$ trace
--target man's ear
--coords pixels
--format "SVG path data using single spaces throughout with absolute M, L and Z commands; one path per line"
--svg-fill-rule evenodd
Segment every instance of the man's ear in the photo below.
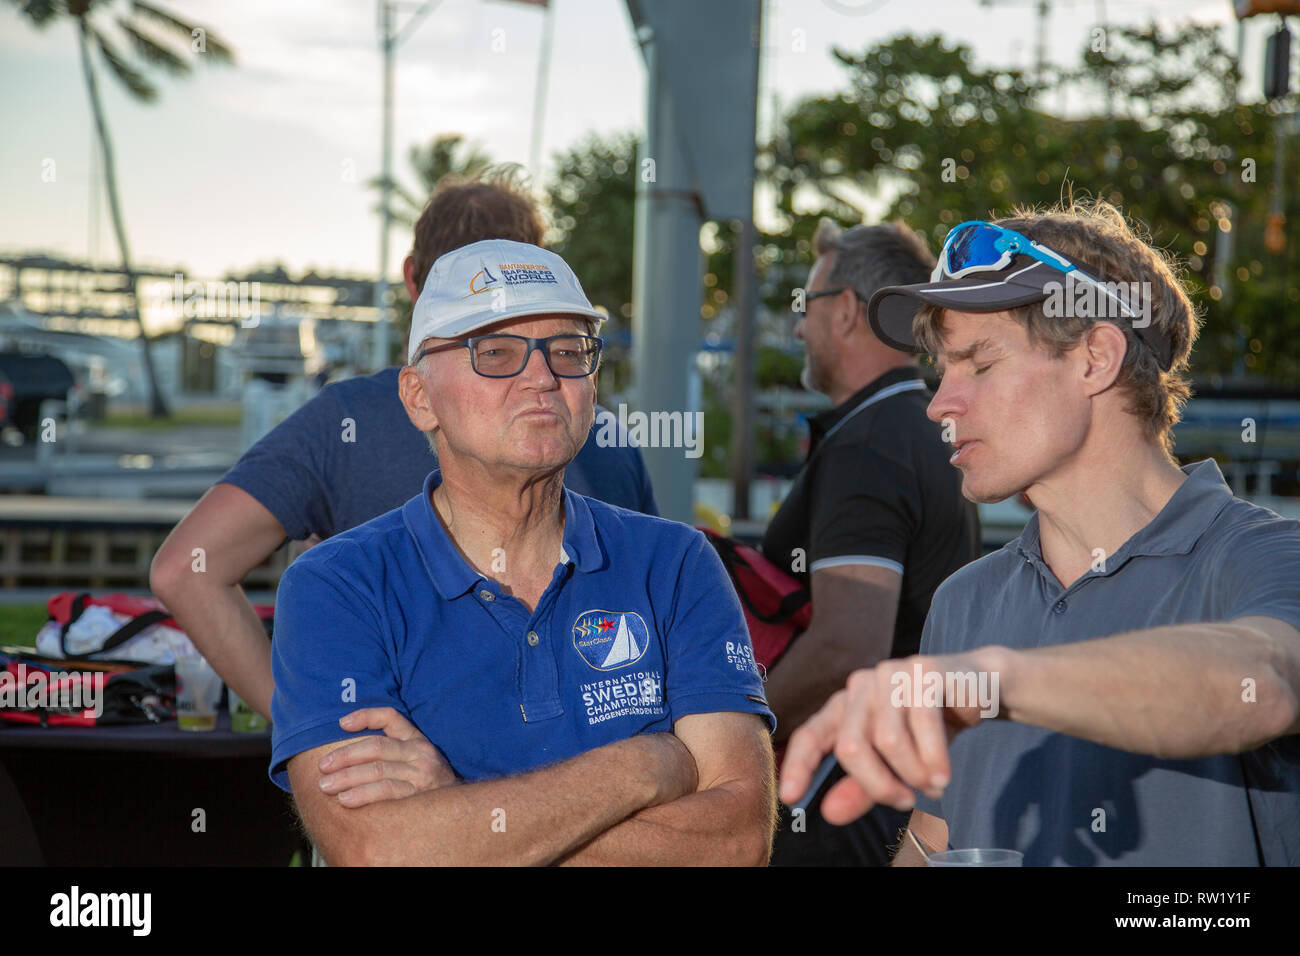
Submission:
M 1090 396 L 1104 391 L 1113 385 L 1123 365 L 1127 349 L 1127 339 L 1124 332 L 1114 324 L 1106 321 L 1098 321 L 1089 330 L 1080 344 L 1079 358 L 1084 362 L 1083 377 L 1086 393 Z
M 832 306 L 831 324 L 837 338 L 846 339 L 853 337 L 858 331 L 858 325 L 862 318 L 857 296 L 851 289 L 847 288 L 833 299 Z
M 399 373 L 399 397 L 413 426 L 423 432 L 430 432 L 438 427 L 437 415 L 430 405 L 429 398 L 419 371 L 411 366 L 404 366 Z
M 408 254 L 403 263 L 403 271 L 404 283 L 410 300 L 413 304 L 417 301 L 419 294 L 419 287 L 416 281 L 415 272 L 415 263 L 412 256 Z

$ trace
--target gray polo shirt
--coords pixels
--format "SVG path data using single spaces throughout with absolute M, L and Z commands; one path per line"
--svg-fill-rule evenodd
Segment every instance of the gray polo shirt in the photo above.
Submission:
M 1247 753 L 1190 760 L 1165 760 L 1121 751 L 1040 728 L 992 719 L 954 739 L 950 748 L 954 776 L 940 802 L 917 794 L 917 808 L 947 820 L 951 848 L 1015 848 L 1025 853 L 1025 865 L 1300 866 L 1300 735 L 1286 736 Z M 1257 615 L 1274 617 L 1300 628 L 1300 523 L 1233 497 L 1215 461 L 1208 460 L 1183 467 L 1188 477 L 1157 516 L 1096 569 L 1064 589 L 1042 559 L 1036 513 L 1016 540 L 949 576 L 935 594 L 922 639 L 922 654 L 955 653 L 994 643 L 1022 650 L 1064 644 L 1130 631 L 1182 623 L 1222 621 Z M 1151 694 L 1169 694 L 1158 673 L 1149 674 Z

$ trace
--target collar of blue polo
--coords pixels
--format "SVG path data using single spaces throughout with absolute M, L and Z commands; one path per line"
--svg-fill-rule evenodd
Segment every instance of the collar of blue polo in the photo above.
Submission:
M 1139 555 L 1166 555 L 1185 554 L 1191 551 L 1201 536 L 1233 497 L 1215 460 L 1208 459 L 1181 467 L 1187 478 L 1153 519 L 1126 542 L 1107 564 L 1116 568 L 1127 558 Z M 1039 516 L 1036 511 L 1030 518 L 1020 536 L 1005 545 L 1038 564 L 1042 563 Z
M 403 519 L 434 587 L 443 598 L 450 599 L 466 593 L 483 579 L 462 557 L 450 539 L 434 511 L 430 496 L 441 482 L 441 469 L 435 469 L 426 477 L 421 494 L 409 500 L 403 507 Z M 602 556 L 589 506 L 584 498 L 565 487 L 563 491 L 563 504 L 565 515 L 561 562 L 574 564 L 579 571 L 589 572 L 602 566 Z

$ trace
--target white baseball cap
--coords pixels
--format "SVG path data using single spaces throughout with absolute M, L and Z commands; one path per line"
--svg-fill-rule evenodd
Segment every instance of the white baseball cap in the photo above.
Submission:
M 533 245 L 499 238 L 472 243 L 441 256 L 432 267 L 413 310 L 407 362 L 413 362 L 425 338 L 455 338 L 504 320 L 527 316 L 556 313 L 577 315 L 603 322 L 605 316 L 592 307 L 573 272 L 560 256 Z

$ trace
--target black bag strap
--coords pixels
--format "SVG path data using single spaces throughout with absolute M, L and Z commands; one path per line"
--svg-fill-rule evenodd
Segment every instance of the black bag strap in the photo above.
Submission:
M 795 615 L 811 599 L 807 590 L 801 589 L 785 595 L 772 615 L 766 616 L 757 613 L 754 615 L 767 623 L 783 623 Z
M 60 651 L 66 660 L 86 660 L 97 654 L 104 653 L 123 644 L 144 630 L 170 618 L 171 614 L 161 610 L 152 610 L 135 617 L 109 636 L 98 650 L 80 654 L 73 654 L 67 649 L 66 638 L 68 628 L 82 616 L 91 596 L 88 592 L 76 595 L 72 603 L 68 622 L 60 627 L 59 632 Z

